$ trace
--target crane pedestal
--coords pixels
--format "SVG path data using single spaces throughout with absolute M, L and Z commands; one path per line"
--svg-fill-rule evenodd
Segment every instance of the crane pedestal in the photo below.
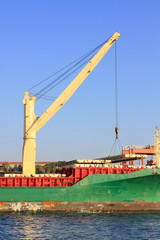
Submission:
M 25 92 L 23 103 L 24 105 L 24 134 L 23 153 L 23 174 L 35 174 L 35 166 L 36 148 L 36 131 L 31 131 L 28 135 L 28 130 L 32 127 L 35 122 L 37 118 L 37 117 L 34 112 L 34 108 L 36 99 L 36 97 L 32 97 L 32 99 L 29 95 L 29 91 Z

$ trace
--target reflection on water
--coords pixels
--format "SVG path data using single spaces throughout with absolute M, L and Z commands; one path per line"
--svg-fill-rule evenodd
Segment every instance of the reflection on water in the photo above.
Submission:
M 31 215 L 29 216 L 24 216 L 18 217 L 19 221 L 15 221 L 15 225 L 14 228 L 15 232 L 17 230 L 19 236 L 23 236 L 23 239 L 31 239 L 35 238 L 39 239 L 43 236 L 41 222 L 41 218 L 36 217 L 36 218 Z M 20 222 L 21 220 L 21 224 Z M 15 220 L 15 217 L 14 218 Z
M 18 239 L 58 239 L 125 239 L 160 239 L 160 214 L 4 214 L 0 216 L 0 239 L 7 239 L 11 240 Z

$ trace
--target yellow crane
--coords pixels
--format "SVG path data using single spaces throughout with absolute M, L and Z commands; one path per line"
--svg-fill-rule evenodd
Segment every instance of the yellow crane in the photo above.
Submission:
M 113 44 L 120 36 L 119 32 L 115 32 L 110 38 L 97 53 L 81 71 L 68 86 L 60 95 L 42 115 L 41 117 L 37 117 L 34 112 L 34 108 L 36 100 L 36 96 L 30 97 L 30 93 L 27 91 L 25 92 L 23 101 L 24 107 L 24 131 L 23 154 L 23 174 L 35 174 L 35 169 L 36 147 L 36 132 L 42 128 L 56 113 L 69 99 L 78 88 L 92 71 L 100 61 Z

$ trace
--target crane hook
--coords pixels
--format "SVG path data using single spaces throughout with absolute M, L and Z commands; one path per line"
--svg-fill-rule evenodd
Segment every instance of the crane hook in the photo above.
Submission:
M 118 139 L 118 134 L 119 130 L 118 127 L 115 127 L 116 139 Z

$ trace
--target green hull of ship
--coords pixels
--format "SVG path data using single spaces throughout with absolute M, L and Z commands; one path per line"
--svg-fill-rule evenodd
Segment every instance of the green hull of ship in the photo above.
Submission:
M 160 202 L 160 169 L 145 169 L 139 171 L 127 174 L 109 174 L 111 175 L 104 174 L 100 174 L 90 175 L 80 181 L 74 185 L 70 187 L 0 187 L 0 201 L 15 202 L 33 202 L 54 201 L 67 202 L 71 203 L 75 202 L 99 202 L 103 203 L 110 202 L 135 202 L 139 201 Z

